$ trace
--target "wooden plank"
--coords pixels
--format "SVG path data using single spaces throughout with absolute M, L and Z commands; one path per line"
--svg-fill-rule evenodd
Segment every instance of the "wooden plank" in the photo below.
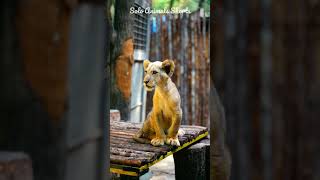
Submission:
M 171 149 L 167 146 L 157 147 L 153 147 L 152 145 L 138 144 L 126 144 L 114 143 L 110 143 L 110 146 L 113 147 L 120 147 L 127 148 L 135 150 L 140 150 L 148 152 L 155 152 L 162 153 L 170 150 Z
M 135 133 L 122 131 L 123 132 L 119 131 L 115 131 L 111 130 L 111 134 L 125 135 L 126 136 L 132 137 Z
M 133 123 L 116 122 L 113 122 L 111 125 L 111 131 L 113 130 L 117 131 L 134 132 L 138 131 L 141 127 L 141 124 Z M 189 130 L 195 130 L 206 131 L 207 129 L 206 127 L 198 126 L 181 125 L 181 129 L 188 131 Z
M 114 139 L 121 139 L 126 140 L 124 139 L 131 140 L 133 141 L 130 142 L 137 142 L 133 140 L 133 137 L 134 136 L 129 136 L 118 134 L 110 134 L 110 138 L 111 140 Z
M 124 127 L 118 126 L 116 127 L 111 127 L 111 132 L 128 132 L 132 133 L 136 132 L 141 128 L 135 127 Z M 181 126 L 181 130 L 182 129 L 185 131 L 194 131 L 198 133 L 202 131 L 206 131 L 207 129 L 207 128 L 199 126 Z
M 32 162 L 28 155 L 25 154 L 21 152 L 8 152 L 0 151 L 0 179 L 3 180 L 33 180 Z
M 110 152 L 110 154 L 115 155 L 126 157 L 132 157 L 143 158 L 151 161 L 155 159 L 157 156 L 157 154 L 153 152 L 137 151 L 139 150 L 126 149 L 128 148 L 124 149 L 115 147 L 111 147 Z
M 128 136 L 115 134 L 111 134 L 110 137 L 115 138 L 129 139 L 132 139 L 133 141 L 132 136 Z
M 141 146 L 146 146 L 147 149 L 150 148 L 150 145 L 146 144 L 142 144 L 137 142 L 132 139 L 132 137 L 122 137 L 112 135 L 110 140 L 111 144 L 119 144 L 119 146 L 122 146 L 123 143 L 127 143 L 136 144 L 137 146 L 137 148 L 141 148 Z M 181 143 L 184 143 L 189 141 L 195 137 L 195 136 L 188 134 L 184 135 L 186 136 L 180 137 L 178 138 Z M 167 146 L 166 145 L 162 147 L 166 147 L 165 146 L 168 147 L 165 149 L 162 150 L 165 151 L 171 148 L 170 146 Z M 156 148 L 154 149 L 158 149 L 160 148 Z
M 136 166 L 141 166 L 141 161 L 144 159 L 140 159 L 133 157 L 128 157 L 126 158 L 122 156 L 114 155 L 111 154 L 110 157 L 110 162 L 112 163 L 125 165 Z
M 117 155 L 129 156 L 134 155 L 139 155 L 151 157 L 157 154 L 153 152 L 148 152 L 144 151 L 134 150 L 126 148 L 121 148 L 111 147 L 110 150 L 111 153 Z
M 153 159 L 150 159 L 142 157 L 129 157 L 118 155 L 110 154 L 110 159 L 111 163 L 119 164 L 124 165 L 134 166 L 139 167 L 145 164 L 149 163 L 153 161 Z
M 112 122 L 110 125 L 111 129 L 113 129 L 119 127 L 125 129 L 138 129 L 142 127 L 142 124 L 140 123 L 131 123 L 123 122 L 119 121 L 121 122 Z
M 120 121 L 121 119 L 120 111 L 118 110 L 112 109 L 114 110 L 110 110 L 110 121 Z
M 114 169 L 116 169 L 123 166 L 140 168 L 142 170 L 157 162 L 167 156 L 190 145 L 197 138 L 199 138 L 199 135 L 207 133 L 207 128 L 199 126 L 192 126 L 182 125 L 181 128 L 185 131 L 184 135 L 178 138 L 182 147 L 176 147 L 165 145 L 159 147 L 155 147 L 150 144 L 142 144 L 137 142 L 132 139 L 132 137 L 143 125 L 139 123 L 132 123 L 124 122 L 118 121 L 120 122 L 111 122 L 110 137 L 110 145 L 111 147 L 110 152 L 111 154 L 110 159 Z
M 197 141 L 201 140 L 202 139 L 208 135 L 208 132 L 203 133 L 205 134 L 201 134 L 191 141 L 187 142 L 183 144 L 179 147 L 172 149 L 174 150 L 169 151 L 164 155 L 162 155 L 156 160 L 150 163 L 144 165 L 139 168 L 140 170 L 144 170 L 148 168 L 154 164 L 171 155 L 183 149 L 188 147 L 193 144 Z
M 118 122 L 113 122 L 110 124 L 111 128 L 111 130 L 114 129 L 124 129 L 122 130 L 129 129 L 139 129 L 143 126 L 142 125 L 141 123 L 131 123 L 120 121 Z M 205 127 L 193 125 L 192 126 L 190 125 L 181 125 L 181 128 L 184 129 L 184 128 L 191 129 L 189 128 L 194 129 L 208 129 Z
M 124 135 L 121 133 L 117 134 L 112 134 L 110 135 L 111 139 L 111 142 L 120 143 L 120 142 L 123 143 L 129 143 L 141 145 L 141 143 L 138 143 L 133 140 L 131 135 L 127 136 L 129 135 Z M 180 137 L 178 138 L 181 143 L 184 143 L 189 141 L 193 139 L 198 135 L 193 131 L 194 132 L 189 131 L 182 137 Z M 203 133 L 198 133 L 201 134 Z

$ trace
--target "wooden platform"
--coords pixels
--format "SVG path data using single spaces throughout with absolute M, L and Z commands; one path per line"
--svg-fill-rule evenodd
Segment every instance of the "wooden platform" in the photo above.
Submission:
M 113 173 L 122 174 L 132 176 L 140 176 L 147 172 L 149 167 L 163 159 L 168 156 L 184 148 L 185 148 L 208 135 L 207 127 L 194 126 L 190 126 L 182 125 L 181 128 L 186 132 L 184 136 L 178 138 L 181 145 L 180 147 L 174 147 L 166 145 L 158 147 L 155 147 L 149 144 L 142 144 L 134 141 L 132 137 L 140 128 L 142 124 L 112 121 L 111 120 L 110 137 L 110 171 Z

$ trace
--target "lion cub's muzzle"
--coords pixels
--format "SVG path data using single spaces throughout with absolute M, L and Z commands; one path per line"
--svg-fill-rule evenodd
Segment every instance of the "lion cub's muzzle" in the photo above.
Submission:
M 149 84 L 149 80 L 144 80 L 144 85 L 146 90 L 148 91 L 152 91 L 154 88 L 154 86 L 150 85 Z
M 144 83 L 144 86 L 147 91 L 152 91 L 154 88 L 154 86 L 151 86 L 146 83 Z

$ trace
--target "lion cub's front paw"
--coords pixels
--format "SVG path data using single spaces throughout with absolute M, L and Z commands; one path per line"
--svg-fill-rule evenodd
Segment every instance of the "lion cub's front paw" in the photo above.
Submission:
M 158 138 L 154 138 L 151 140 L 151 144 L 154 146 L 159 146 L 164 145 L 164 139 Z
M 166 140 L 166 144 L 174 146 L 180 146 L 180 142 L 179 142 L 178 138 L 167 138 Z

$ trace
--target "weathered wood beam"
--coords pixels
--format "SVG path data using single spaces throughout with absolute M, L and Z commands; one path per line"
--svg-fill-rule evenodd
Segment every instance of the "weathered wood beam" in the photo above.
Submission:
M 210 175 L 210 140 L 208 139 L 204 139 L 198 143 L 180 151 L 174 154 L 175 170 L 175 175 L 177 180 L 181 179 L 190 179 L 205 180 L 209 179 Z
M 33 180 L 33 175 L 32 164 L 31 160 L 27 155 L 23 153 L 9 152 L 0 152 L 0 179 L 3 180 Z

